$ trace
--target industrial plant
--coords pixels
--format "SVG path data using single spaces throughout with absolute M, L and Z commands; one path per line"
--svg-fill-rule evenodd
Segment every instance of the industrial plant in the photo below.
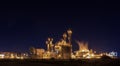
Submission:
M 30 48 L 31 54 L 31 58 L 36 59 L 53 59 L 51 58 L 58 59 L 89 59 L 94 58 L 98 59 L 102 57 L 104 55 L 108 56 L 112 58 L 116 58 L 117 56 L 117 52 L 103 53 L 96 53 L 96 51 L 94 51 L 91 49 L 89 50 L 88 46 L 88 42 L 80 41 L 76 41 L 77 45 L 78 43 L 79 49 L 80 50 L 74 51 L 72 49 L 72 30 L 68 29 L 70 30 L 67 30 L 64 34 L 63 32 L 62 39 L 58 41 L 54 44 L 53 43 L 53 38 L 48 38 L 46 41 L 47 50 L 46 50 L 42 48 L 33 48 L 35 47 Z
M 117 56 L 117 52 L 112 52 L 114 51 L 107 53 L 98 53 L 95 51 L 91 49 L 89 49 L 88 44 L 88 42 L 80 41 L 76 41 L 76 42 L 78 45 L 79 49 L 77 51 L 73 51 L 72 48 L 73 47 L 72 42 L 72 32 L 73 34 L 72 30 L 68 29 L 70 30 L 67 30 L 64 34 L 63 32 L 62 39 L 54 43 L 53 42 L 53 38 L 49 38 L 46 40 L 46 44 L 47 48 L 46 50 L 42 48 L 40 48 L 30 47 L 30 54 L 28 53 L 21 53 L 17 54 L 19 53 L 9 52 L 1 52 L 0 55 L 0 59 L 29 59 L 27 58 L 34 59 L 91 59 L 93 58 L 98 59 L 102 57 L 104 55 L 108 56 L 112 58 L 116 58 Z

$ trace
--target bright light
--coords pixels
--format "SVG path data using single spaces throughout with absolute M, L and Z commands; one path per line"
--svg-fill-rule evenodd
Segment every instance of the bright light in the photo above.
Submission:
M 85 58 L 89 58 L 88 59 L 92 57 L 88 56 Z
M 94 54 L 91 54 L 92 57 L 94 57 Z
M 5 55 L 4 54 L 0 54 L 0 58 L 4 58 Z
M 85 52 L 85 50 L 82 50 L 82 52 Z
M 117 56 L 117 52 L 110 52 L 109 55 L 112 56 Z
M 84 58 L 86 55 L 83 55 Z

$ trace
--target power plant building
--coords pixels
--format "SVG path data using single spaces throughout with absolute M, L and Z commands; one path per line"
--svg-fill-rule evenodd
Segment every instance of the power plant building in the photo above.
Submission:
M 72 47 L 72 38 L 71 40 L 72 35 L 72 31 L 70 29 L 68 30 L 64 33 L 63 32 L 62 39 L 58 41 L 55 43 L 53 43 L 53 38 L 48 38 L 46 42 L 47 50 L 36 48 L 32 48 L 32 52 L 31 50 L 33 56 L 31 57 L 38 59 L 52 59 L 50 58 L 59 59 L 86 59 L 95 58 L 99 58 L 104 54 L 100 53 L 102 54 L 96 54 L 96 52 L 95 52 L 91 49 L 90 51 L 88 47 L 88 42 L 78 41 L 77 40 L 78 47 L 79 45 L 79 50 L 73 52 Z M 112 53 L 111 54 L 107 54 L 105 55 L 111 56 L 114 54 Z

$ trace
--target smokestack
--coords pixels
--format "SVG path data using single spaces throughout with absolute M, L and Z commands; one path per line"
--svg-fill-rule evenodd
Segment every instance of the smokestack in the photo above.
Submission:
M 70 30 L 67 30 L 68 36 L 68 40 L 71 45 L 71 40 L 72 30 L 68 29 Z

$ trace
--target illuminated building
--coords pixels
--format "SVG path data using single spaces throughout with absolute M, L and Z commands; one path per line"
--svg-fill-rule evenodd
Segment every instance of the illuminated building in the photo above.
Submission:
M 75 55 L 77 60 L 78 59 L 86 59 L 97 58 L 101 58 L 101 55 L 100 54 L 96 54 L 96 52 L 91 49 L 90 51 L 88 48 L 88 43 L 86 42 L 81 42 L 77 41 L 77 42 L 79 46 L 79 50 L 74 52 L 77 53 Z
M 48 38 L 46 42 L 47 49 L 46 50 L 41 48 L 36 48 L 32 47 L 28 50 L 30 50 L 30 58 L 28 54 L 29 53 L 23 53 L 7 52 L 0 52 L 0 59 L 29 59 L 27 58 L 36 59 L 53 59 L 51 58 L 58 59 L 85 59 L 98 58 L 96 59 L 100 58 L 105 55 L 110 57 L 112 58 L 116 58 L 117 56 L 117 52 L 103 53 L 97 54 L 95 50 L 94 52 L 91 48 L 90 51 L 88 47 L 88 42 L 78 41 L 77 42 L 77 43 L 79 47 L 80 48 L 76 51 L 72 51 L 72 38 L 71 40 L 72 34 L 72 30 L 68 29 L 70 30 L 67 30 L 64 34 L 63 32 L 62 39 L 54 43 L 53 42 L 53 38 Z
M 36 48 L 32 47 L 30 48 L 31 58 L 36 59 L 43 59 L 43 56 L 45 52 L 45 50 L 41 48 Z
M 70 59 L 71 58 L 72 48 L 71 39 L 72 31 L 70 30 L 67 31 L 68 35 L 68 37 L 66 33 L 63 34 L 63 38 L 59 41 L 54 44 L 53 43 L 53 38 L 48 38 L 46 42 L 47 47 L 47 51 L 44 52 L 40 54 L 40 52 L 37 52 L 36 49 L 33 48 L 32 51 L 33 55 L 36 57 L 42 55 L 41 57 L 43 58 L 41 59 L 48 59 L 52 58 L 59 59 Z M 68 39 L 68 43 L 67 41 Z
M 62 59 L 71 59 L 72 49 L 71 39 L 72 31 L 70 30 L 67 31 L 68 35 L 68 37 L 66 33 L 63 34 L 63 39 L 60 40 L 62 41 L 58 41 L 55 45 L 55 51 L 57 54 L 57 58 Z M 68 38 L 68 43 L 67 40 L 67 36 Z
M 85 58 L 89 52 L 88 45 L 87 43 L 83 42 L 81 42 L 77 41 L 79 48 L 79 50 L 74 53 L 76 53 L 76 57 L 79 58 Z
M 27 59 L 28 57 L 28 53 L 21 53 L 9 52 L 0 52 L 0 59 Z
M 44 55 L 45 50 L 40 48 L 39 50 L 37 47 L 36 52 L 36 58 L 38 59 L 42 59 L 43 57 L 43 53 Z
M 88 42 L 78 41 L 77 40 L 78 47 L 79 45 L 79 50 L 75 51 L 72 51 L 72 38 L 71 40 L 72 34 L 72 30 L 68 29 L 70 30 L 67 30 L 64 34 L 63 32 L 62 39 L 54 43 L 53 42 L 53 38 L 48 38 L 46 42 L 47 49 L 46 50 L 44 49 L 31 47 L 30 50 L 31 54 L 32 54 L 31 58 L 36 59 L 52 59 L 50 58 L 59 59 L 85 59 L 98 58 L 102 58 L 100 57 L 104 55 L 103 53 L 97 54 L 95 50 L 94 52 L 91 48 L 90 51 L 88 47 Z M 106 55 L 111 57 L 112 58 L 117 56 L 117 53 L 113 52 L 109 53 L 105 53 Z M 2 57 L 5 55 L 0 55 Z
M 4 56 L 4 54 L 0 54 L 0 59 L 4 59 L 5 54 Z
M 55 47 L 55 51 L 57 54 L 57 58 L 62 59 L 70 59 L 71 57 L 71 46 L 68 42 L 67 44 L 66 41 L 62 40 L 56 44 Z
M 0 59 L 13 59 L 17 57 L 17 53 L 9 52 L 0 52 Z
M 48 38 L 46 42 L 47 47 L 47 51 L 43 53 L 43 55 L 42 59 L 48 59 L 55 58 L 54 50 L 53 39 L 54 38 Z
M 108 53 L 104 53 L 101 55 L 105 55 L 110 57 L 111 58 L 117 58 L 117 54 L 119 53 L 113 51 Z

